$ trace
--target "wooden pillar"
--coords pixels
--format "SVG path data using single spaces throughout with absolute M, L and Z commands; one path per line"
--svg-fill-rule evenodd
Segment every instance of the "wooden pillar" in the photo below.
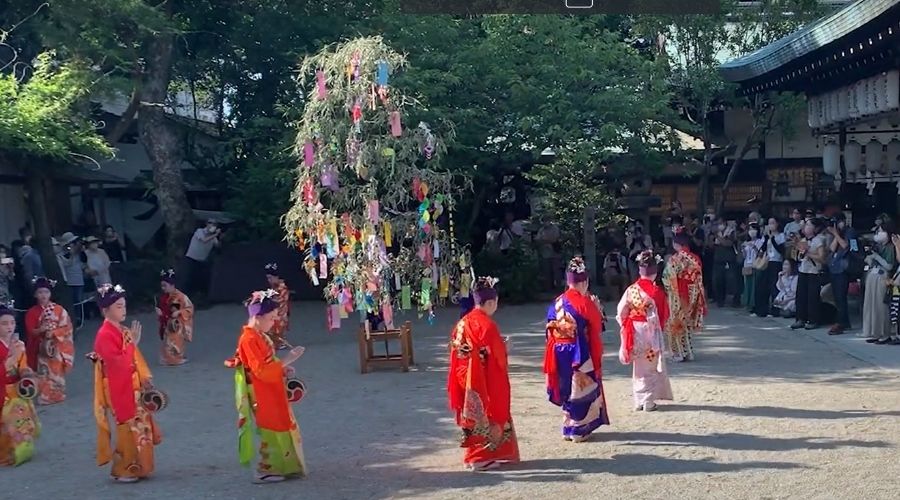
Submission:
M 599 274 L 597 267 L 596 242 L 596 232 L 595 227 L 596 207 L 586 207 L 583 213 L 583 228 L 584 240 L 583 257 L 589 271 L 590 281 L 590 285 L 596 285 Z

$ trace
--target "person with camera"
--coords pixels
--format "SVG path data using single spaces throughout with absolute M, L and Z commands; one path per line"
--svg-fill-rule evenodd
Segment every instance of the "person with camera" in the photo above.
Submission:
M 895 250 L 891 242 L 891 235 L 895 233 L 892 221 L 886 215 L 882 215 L 877 218 L 874 239 L 874 246 L 868 245 L 864 249 L 866 254 L 865 261 L 867 267 L 864 292 L 862 329 L 858 336 L 866 338 L 868 343 L 884 343 L 883 339 L 890 338 L 892 330 L 890 322 L 889 311 L 890 298 L 888 284 L 896 263 Z
M 208 283 L 208 260 L 213 248 L 220 246 L 222 231 L 218 226 L 218 221 L 212 218 L 207 220 L 206 226 L 195 230 L 184 258 L 184 267 L 181 276 L 183 280 L 178 289 L 188 294 L 196 291 L 196 285 L 199 280 L 205 277 Z
M 851 252 L 856 252 L 858 248 L 855 232 L 852 227 L 847 227 L 845 214 L 839 212 L 830 219 L 827 230 L 832 238 L 830 245 L 831 257 L 828 265 L 835 302 L 836 312 L 835 322 L 829 331 L 829 335 L 840 335 L 851 328 L 848 310 L 848 296 L 850 277 L 850 260 Z
M 816 218 L 811 220 L 803 226 L 803 238 L 794 237 L 799 259 L 799 271 L 797 297 L 797 320 L 791 327 L 792 330 L 803 328 L 810 330 L 817 329 L 820 325 L 822 304 L 820 295 L 823 282 L 823 274 L 825 265 L 827 261 L 827 249 L 826 238 L 824 234 L 825 224 L 821 219 Z
M 778 292 L 776 287 L 785 256 L 785 235 L 779 229 L 778 221 L 774 218 L 770 218 L 762 232 L 763 241 L 759 252 L 754 261 L 754 265 L 756 276 L 755 298 L 753 312 L 756 316 L 765 317 L 769 315 L 771 311 L 770 303 Z
M 82 303 L 83 299 L 85 283 L 85 275 L 84 271 L 85 263 L 81 238 L 71 232 L 66 232 L 60 238 L 59 242 L 61 247 L 61 251 L 57 256 L 63 276 L 70 290 L 73 305 L 78 305 Z

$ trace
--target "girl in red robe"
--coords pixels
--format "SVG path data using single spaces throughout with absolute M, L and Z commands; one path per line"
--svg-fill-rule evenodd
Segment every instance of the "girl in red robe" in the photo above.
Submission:
M 94 351 L 87 356 L 94 362 L 94 414 L 98 430 L 97 447 L 97 463 L 99 467 L 112 461 L 111 477 L 117 482 L 130 483 L 149 477 L 154 471 L 154 446 L 160 444 L 162 438 L 152 414 L 138 403 L 142 391 L 153 387 L 151 372 L 138 347 L 141 337 L 141 324 L 133 320 L 130 328 L 123 326 L 127 314 L 125 292 L 120 286 L 104 285 L 98 289 L 97 302 L 105 319 L 97 333 L 94 344 Z M 115 449 L 111 444 L 110 416 L 115 428 Z
M 52 289 L 57 283 L 44 277 L 38 277 L 33 281 L 34 295 L 36 304 L 27 311 L 25 318 L 25 326 L 27 342 L 27 357 L 29 366 L 38 373 L 39 394 L 37 400 L 38 405 L 48 405 L 63 402 L 66 397 L 66 376 L 73 366 L 74 358 L 73 325 L 69 315 L 63 307 L 51 301 Z
M 485 276 L 476 282 L 474 293 L 475 308 L 458 322 L 453 332 L 450 347 L 450 364 L 447 387 L 450 409 L 455 412 L 457 425 L 462 429 L 461 447 L 466 449 L 464 463 L 467 468 L 473 471 L 489 470 L 503 463 L 515 463 L 520 460 L 517 440 L 511 416 L 510 401 L 511 397 L 506 346 L 497 326 L 492 317 L 498 306 L 498 295 L 494 286 L 497 280 Z

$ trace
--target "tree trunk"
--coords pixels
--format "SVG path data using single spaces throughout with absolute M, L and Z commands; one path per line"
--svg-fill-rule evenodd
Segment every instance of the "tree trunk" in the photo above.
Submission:
M 729 171 L 723 186 L 721 196 L 716 207 L 716 214 L 720 215 L 724 212 L 725 202 L 732 183 L 746 155 L 753 148 L 753 144 L 748 140 L 738 153 Z
M 152 166 L 155 191 L 166 228 L 167 242 L 167 255 L 171 262 L 183 255 L 186 244 L 194 228 L 194 217 L 186 193 L 181 168 L 180 142 L 176 133 L 171 127 L 165 116 L 165 106 L 171 75 L 174 38 L 173 34 L 161 33 L 149 45 L 145 77 L 142 90 L 144 99 L 141 104 L 138 120 L 140 140 L 144 146 Z
M 58 287 L 53 299 L 72 314 L 73 310 L 72 297 L 68 290 L 51 243 L 52 236 L 47 208 L 50 204 L 47 198 L 47 193 L 49 178 L 39 165 L 23 167 L 26 177 L 26 185 L 28 192 L 28 207 L 32 222 L 33 237 L 32 245 L 39 252 L 42 262 L 46 277 L 57 282 Z

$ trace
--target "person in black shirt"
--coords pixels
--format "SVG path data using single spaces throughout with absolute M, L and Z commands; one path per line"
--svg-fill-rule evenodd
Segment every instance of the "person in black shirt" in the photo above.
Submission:
M 122 239 L 111 225 L 107 225 L 104 229 L 102 247 L 109 257 L 111 261 L 120 263 L 126 261 L 124 246 Z

